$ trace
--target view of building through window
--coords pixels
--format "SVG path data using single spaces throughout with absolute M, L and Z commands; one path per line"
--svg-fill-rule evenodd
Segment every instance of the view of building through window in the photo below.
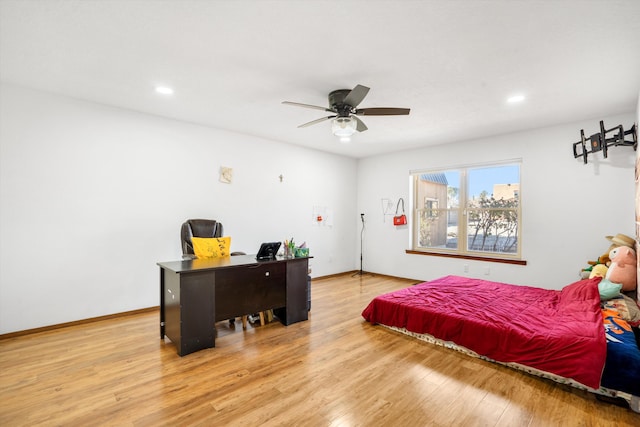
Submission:
M 413 250 L 432 250 L 452 252 L 462 254 L 519 256 L 520 251 L 519 226 L 521 193 L 520 188 L 520 163 L 510 163 L 489 166 L 458 168 L 460 169 L 417 173 L 413 174 L 414 203 L 413 219 L 414 229 Z

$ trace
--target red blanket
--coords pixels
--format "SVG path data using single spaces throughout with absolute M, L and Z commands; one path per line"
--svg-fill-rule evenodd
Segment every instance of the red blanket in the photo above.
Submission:
M 376 297 L 361 314 L 368 322 L 403 328 L 416 333 L 425 333 L 445 341 L 450 341 L 496 361 L 517 363 L 568 378 L 595 389 L 599 387 L 606 356 L 606 342 L 600 306 L 598 287 L 599 278 L 580 281 L 567 286 L 560 291 L 506 284 L 456 276 L 448 276 Z

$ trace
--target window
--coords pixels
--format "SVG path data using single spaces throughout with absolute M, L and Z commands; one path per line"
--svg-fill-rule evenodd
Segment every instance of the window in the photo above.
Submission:
M 412 173 L 413 199 L 413 238 L 412 246 L 414 251 L 447 253 L 482 257 L 519 258 L 521 245 L 520 232 L 521 202 L 520 173 L 520 161 L 512 161 L 507 163 L 462 167 L 454 169 L 421 171 Z

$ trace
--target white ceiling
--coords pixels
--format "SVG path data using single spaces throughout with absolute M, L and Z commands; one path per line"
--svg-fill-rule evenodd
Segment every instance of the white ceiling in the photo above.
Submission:
M 594 130 L 600 117 L 635 111 L 640 90 L 640 0 L 494 1 L 278 1 L 132 0 L 128 1 L 0 0 L 0 77 L 4 81 L 105 104 L 280 141 L 359 158 L 403 149 L 458 141 L 579 120 L 594 119 Z M 330 132 L 330 121 L 302 129 L 296 126 L 324 116 L 325 112 L 280 104 L 284 100 L 326 106 L 329 91 L 353 87 L 358 83 L 372 88 L 360 107 L 411 107 L 410 116 L 362 117 L 370 130 L 356 135 L 350 144 L 341 144 Z M 172 97 L 157 95 L 153 89 L 156 84 L 170 85 L 176 91 Z M 517 93 L 526 94 L 525 102 L 508 106 L 506 98 Z

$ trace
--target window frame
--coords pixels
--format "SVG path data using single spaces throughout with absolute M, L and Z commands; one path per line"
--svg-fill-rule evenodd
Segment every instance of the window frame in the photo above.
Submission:
M 501 161 L 462 165 L 439 168 L 432 168 L 410 171 L 411 200 L 410 204 L 411 220 L 411 229 L 410 248 L 407 253 L 483 260 L 519 264 L 527 264 L 522 258 L 522 159 L 510 159 Z M 467 246 L 469 233 L 468 220 L 468 213 L 470 209 L 468 193 L 469 179 L 469 171 L 475 169 L 489 168 L 503 166 L 518 166 L 518 203 L 515 209 L 518 218 L 516 230 L 517 240 L 515 252 L 500 252 L 469 250 Z M 424 196 L 424 200 L 418 200 L 419 192 L 417 183 L 420 175 L 425 174 L 437 174 L 446 172 L 454 172 L 459 173 L 458 206 L 454 208 L 443 208 L 458 216 L 458 243 L 457 248 L 434 247 L 425 247 L 419 246 L 420 238 L 420 216 L 426 205 L 428 196 Z M 497 184 L 507 184 L 505 183 L 493 183 Z

